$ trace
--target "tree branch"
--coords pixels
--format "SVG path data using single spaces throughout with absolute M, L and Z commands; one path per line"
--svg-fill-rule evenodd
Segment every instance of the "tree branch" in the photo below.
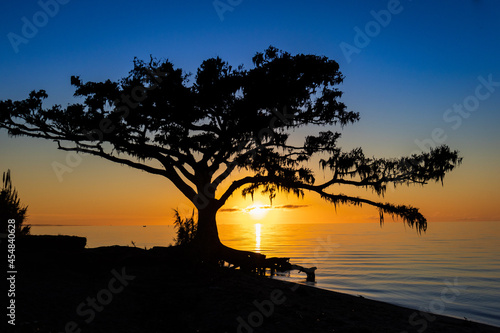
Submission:
M 173 168 L 174 167 L 163 164 L 166 170 L 159 169 L 143 164 L 126 159 L 117 157 L 105 152 L 100 145 L 93 148 L 97 149 L 97 151 L 89 148 L 85 148 L 77 147 L 70 148 L 61 146 L 60 142 L 57 141 L 58 145 L 58 149 L 65 151 L 72 151 L 90 154 L 96 156 L 98 156 L 113 162 L 122 164 L 154 174 L 161 175 L 168 178 L 189 200 L 194 200 L 196 193 L 190 186 L 186 184 Z
M 332 184 L 330 181 L 321 185 L 314 185 L 297 182 L 290 183 L 282 182 L 275 177 L 267 176 L 248 176 L 233 182 L 218 201 L 221 207 L 229 197 L 239 188 L 248 184 L 265 184 L 273 183 L 284 188 L 302 189 L 317 193 L 324 199 L 334 204 L 351 204 L 358 205 L 367 204 L 379 209 L 380 215 L 380 223 L 384 223 L 384 213 L 394 216 L 398 216 L 410 226 L 416 225 L 419 233 L 426 230 L 427 226 L 427 222 L 424 216 L 420 213 L 418 209 L 410 206 L 400 205 L 393 205 L 389 203 L 383 203 L 357 197 L 348 196 L 341 194 L 332 194 L 324 191 L 325 188 Z
M 267 176 L 248 176 L 241 179 L 232 182 L 231 184 L 221 196 L 218 200 L 219 202 L 219 206 L 222 207 L 230 196 L 232 195 L 234 191 L 247 184 L 261 183 L 265 182 L 271 178 Z

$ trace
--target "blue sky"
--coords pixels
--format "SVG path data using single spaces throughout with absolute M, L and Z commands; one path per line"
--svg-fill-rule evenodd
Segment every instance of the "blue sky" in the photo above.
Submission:
M 146 60 L 150 55 L 168 59 L 187 72 L 195 72 L 201 61 L 209 57 L 219 56 L 236 66 L 242 64 L 251 68 L 251 56 L 271 45 L 292 53 L 311 53 L 327 56 L 338 61 L 345 76 L 343 100 L 351 110 L 361 112 L 361 122 L 345 129 L 343 141 L 346 147 L 363 146 L 368 153 L 380 156 L 399 156 L 420 149 L 414 140 L 432 139 L 433 129 L 440 128 L 446 137 L 445 143 L 461 151 L 466 159 L 456 182 L 479 178 L 461 190 L 465 193 L 486 189 L 497 196 L 500 180 L 494 173 L 500 168 L 498 125 L 500 121 L 500 87 L 494 86 L 492 92 L 454 129 L 456 122 L 443 119 L 447 110 L 473 96 L 482 78 L 500 83 L 500 2 L 492 0 L 403 1 L 261 1 L 239 0 L 168 2 L 144 0 L 140 2 L 108 1 L 23 1 L 4 3 L 0 16 L 0 99 L 23 99 L 33 89 L 45 89 L 49 95 L 47 105 L 73 103 L 73 90 L 69 83 L 70 75 L 80 75 L 83 80 L 97 81 L 124 77 L 130 69 L 135 56 Z M 51 172 L 50 161 L 64 159 L 65 155 L 57 151 L 54 144 L 19 138 L 9 138 L 3 129 L 0 133 L 0 170 L 12 169 L 19 188 L 26 191 L 37 212 L 39 199 L 30 188 L 27 179 L 49 178 L 47 186 L 63 188 Z M 80 180 L 79 186 L 85 186 L 85 178 L 95 170 L 92 163 L 100 163 L 88 158 L 89 163 L 68 176 Z M 27 36 L 22 32 L 26 21 L 39 24 L 36 31 Z M 340 45 L 358 47 L 348 58 Z M 13 46 L 13 34 L 23 38 L 25 42 Z M 381 25 L 374 16 L 391 13 Z M 214 3 L 229 10 L 217 13 Z M 368 41 L 356 35 L 359 31 L 367 35 Z M 63 195 L 57 190 L 53 191 L 55 197 Z

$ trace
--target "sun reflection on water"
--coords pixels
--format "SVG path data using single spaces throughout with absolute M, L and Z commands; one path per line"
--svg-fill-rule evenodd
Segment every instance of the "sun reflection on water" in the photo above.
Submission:
M 261 224 L 259 223 L 257 224 L 255 224 L 255 250 L 256 252 L 260 252 L 261 240 Z

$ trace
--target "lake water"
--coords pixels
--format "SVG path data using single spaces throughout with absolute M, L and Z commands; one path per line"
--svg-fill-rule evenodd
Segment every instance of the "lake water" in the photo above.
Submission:
M 290 257 L 292 263 L 308 267 L 317 266 L 315 287 L 342 292 L 436 313 L 500 326 L 500 222 L 452 222 L 430 223 L 427 233 L 421 235 L 400 223 L 387 223 L 381 228 L 377 222 L 367 223 L 302 224 L 267 224 L 223 225 L 219 226 L 220 237 L 224 244 L 239 249 L 261 252 L 269 257 Z M 87 237 L 87 247 L 94 247 L 112 245 L 132 245 L 132 241 L 139 247 L 168 246 L 176 233 L 172 226 L 63 226 L 32 226 L 32 234 L 58 234 L 77 235 Z M 293 273 L 277 278 L 305 284 L 305 274 Z

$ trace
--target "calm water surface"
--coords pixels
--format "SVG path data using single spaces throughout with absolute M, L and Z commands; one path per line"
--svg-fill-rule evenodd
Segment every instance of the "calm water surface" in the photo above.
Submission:
M 446 222 L 430 224 L 427 233 L 419 236 L 414 229 L 407 228 L 401 223 L 386 223 L 382 228 L 376 223 L 297 224 L 269 224 L 223 225 L 219 226 L 220 238 L 226 245 L 240 249 L 260 252 L 270 257 L 291 257 L 291 262 L 307 267 L 317 266 L 316 286 L 322 288 L 366 297 L 418 309 L 500 326 L 500 222 Z M 131 245 L 132 240 L 138 247 L 166 246 L 172 243 L 175 232 L 172 226 L 124 226 L 48 227 L 34 226 L 31 231 L 35 234 L 65 234 L 86 236 L 88 247 L 115 245 Z M 293 273 L 278 278 L 305 284 L 305 274 Z

